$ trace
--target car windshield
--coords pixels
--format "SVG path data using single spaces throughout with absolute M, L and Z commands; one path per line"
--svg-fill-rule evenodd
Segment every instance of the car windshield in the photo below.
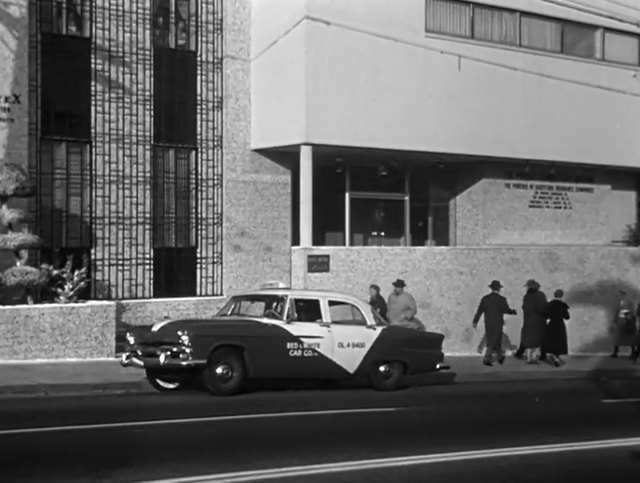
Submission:
M 286 305 L 287 297 L 282 295 L 257 294 L 255 295 L 245 295 L 232 297 L 218 313 L 216 317 L 239 316 L 248 317 L 269 318 L 282 321 Z

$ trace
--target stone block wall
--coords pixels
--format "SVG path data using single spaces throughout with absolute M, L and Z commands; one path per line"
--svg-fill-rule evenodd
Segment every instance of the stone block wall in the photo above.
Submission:
M 132 326 L 142 326 L 151 325 L 164 320 L 187 318 L 203 318 L 210 317 L 216 314 L 226 300 L 224 297 L 200 297 L 196 298 L 172 299 L 137 300 L 121 301 L 117 302 L 117 326 L 127 325 Z
M 572 353 L 603 353 L 611 350 L 608 328 L 614 312 L 619 288 L 625 288 L 636 303 L 640 302 L 640 250 L 632 248 L 612 247 L 537 247 L 525 246 L 502 248 L 440 248 L 436 247 L 396 248 L 292 248 L 292 287 L 330 289 L 348 292 L 365 299 L 370 282 L 379 284 L 386 298 L 391 291 L 393 279 L 402 278 L 408 283 L 407 290 L 415 296 L 419 308 L 418 316 L 428 328 L 445 334 L 445 350 L 452 354 L 475 354 L 482 335 L 482 330 L 473 331 L 471 322 L 481 296 L 489 292 L 488 285 L 492 279 L 499 279 L 505 286 L 503 292 L 512 306 L 518 310 L 518 315 L 506 317 L 506 331 L 513 344 L 519 344 L 522 319 L 521 307 L 525 281 L 530 278 L 538 279 L 549 299 L 556 288 L 562 288 L 566 294 L 565 299 L 571 307 L 571 319 L 568 324 L 569 348 Z M 307 273 L 306 258 L 308 254 L 327 254 L 331 256 L 329 273 Z
M 250 82 L 251 54 L 250 50 L 251 0 L 230 0 L 224 2 L 224 61 L 223 155 L 224 159 L 223 200 L 223 282 L 225 294 L 256 287 L 266 280 L 289 280 L 290 274 L 291 216 L 291 176 L 289 167 L 250 150 L 251 103 Z
M 87 359 L 114 357 L 115 324 L 116 304 L 111 302 L 89 302 L 84 304 L 52 305 L 26 305 L 6 307 L 0 307 L 0 360 L 72 359 Z

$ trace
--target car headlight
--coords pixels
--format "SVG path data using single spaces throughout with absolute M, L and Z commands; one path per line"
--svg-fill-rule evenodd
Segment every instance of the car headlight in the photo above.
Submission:
M 177 331 L 178 338 L 181 344 L 186 347 L 190 347 L 191 345 L 190 338 L 188 333 L 187 330 L 181 330 Z

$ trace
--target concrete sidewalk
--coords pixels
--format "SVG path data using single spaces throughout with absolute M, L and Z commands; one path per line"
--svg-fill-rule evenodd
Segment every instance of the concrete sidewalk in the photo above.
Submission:
M 122 392 L 137 393 L 153 391 L 144 378 L 143 370 L 121 367 L 118 360 L 109 360 L 87 361 L 0 362 L 0 397 L 7 396 L 59 394 L 89 394 Z M 625 356 L 615 360 L 604 356 L 573 356 L 566 359 L 566 364 L 560 368 L 554 368 L 547 364 L 529 365 L 510 356 L 503 366 L 495 364 L 492 368 L 482 365 L 480 356 L 452 356 L 446 358 L 457 383 L 478 383 L 490 381 L 509 381 L 611 377 L 640 377 L 640 364 L 634 365 Z M 443 373 L 433 381 L 445 380 L 447 376 Z

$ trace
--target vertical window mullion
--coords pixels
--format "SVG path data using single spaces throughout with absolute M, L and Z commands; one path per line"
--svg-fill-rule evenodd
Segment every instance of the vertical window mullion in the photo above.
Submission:
M 472 2 L 469 5 L 469 12 L 470 32 L 470 38 L 475 38 L 474 18 L 475 12 L 474 10 L 475 6 Z

